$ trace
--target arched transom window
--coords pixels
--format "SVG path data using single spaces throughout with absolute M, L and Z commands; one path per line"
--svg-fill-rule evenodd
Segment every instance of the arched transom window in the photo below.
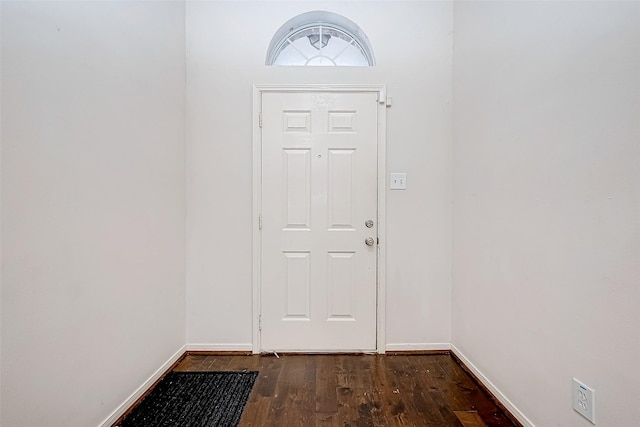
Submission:
M 371 66 L 375 64 L 373 53 L 368 39 L 364 33 L 356 24 L 344 17 L 330 12 L 320 11 L 315 11 L 299 15 L 288 21 L 276 32 L 269 47 L 266 60 L 266 65 L 305 66 Z

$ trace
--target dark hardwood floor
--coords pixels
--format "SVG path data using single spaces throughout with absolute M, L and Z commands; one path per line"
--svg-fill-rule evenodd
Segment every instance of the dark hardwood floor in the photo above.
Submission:
M 515 426 L 450 355 L 282 355 L 278 358 L 272 355 L 217 355 L 189 354 L 174 369 L 180 371 L 199 371 L 242 370 L 259 371 L 259 375 L 244 411 L 240 427 L 259 426 L 376 427 L 389 426 L 456 426 L 460 427 Z

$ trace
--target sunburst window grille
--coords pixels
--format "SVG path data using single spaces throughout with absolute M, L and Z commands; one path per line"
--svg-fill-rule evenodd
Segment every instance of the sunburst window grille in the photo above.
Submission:
M 268 52 L 266 65 L 296 66 L 374 66 L 374 58 L 367 38 L 357 25 L 342 16 L 327 12 L 310 12 L 294 18 L 283 25 L 273 38 Z

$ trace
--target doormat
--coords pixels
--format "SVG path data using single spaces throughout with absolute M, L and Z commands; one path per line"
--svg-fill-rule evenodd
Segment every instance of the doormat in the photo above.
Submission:
M 235 427 L 239 423 L 243 410 L 259 372 L 170 372 L 161 380 L 143 400 L 121 423 L 120 427 Z

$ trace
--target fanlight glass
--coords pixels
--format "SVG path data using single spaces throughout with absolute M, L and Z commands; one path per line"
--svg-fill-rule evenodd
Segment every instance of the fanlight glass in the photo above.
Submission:
M 375 62 L 369 42 L 365 34 L 356 24 L 344 17 L 330 12 L 322 11 L 315 11 L 299 15 L 286 22 L 275 34 L 268 49 L 266 64 L 284 66 L 372 66 Z
M 369 64 L 361 46 L 357 43 L 355 39 L 345 32 L 338 29 L 320 25 L 299 30 L 288 37 L 281 45 L 272 65 L 322 66 L 368 66 Z

